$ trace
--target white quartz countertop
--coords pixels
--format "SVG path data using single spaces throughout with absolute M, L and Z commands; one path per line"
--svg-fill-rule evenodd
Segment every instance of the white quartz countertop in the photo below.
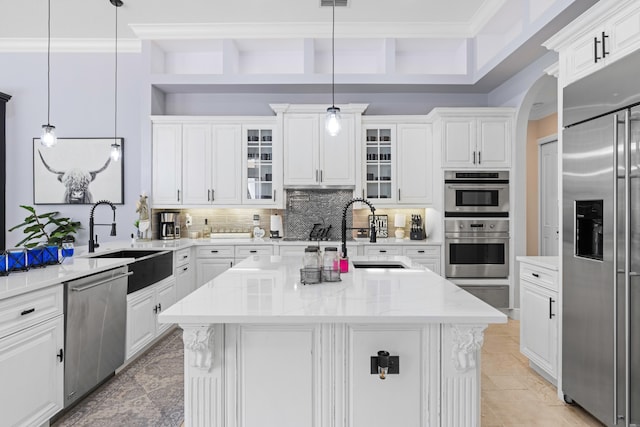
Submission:
M 320 323 L 504 323 L 508 320 L 504 314 L 427 269 L 414 264 L 406 257 L 390 256 L 351 257 L 351 261 L 392 261 L 401 262 L 412 268 L 406 269 L 355 269 L 350 264 L 350 272 L 341 274 L 342 281 L 338 282 L 303 285 L 300 281 L 300 256 L 256 256 L 248 258 L 193 292 L 160 314 L 158 319 L 163 323 L 196 324 L 227 323 L 269 323 L 273 324 Z
M 122 258 L 120 259 L 108 258 L 101 259 L 97 258 L 84 258 L 75 256 L 70 258 L 66 258 L 61 264 L 37 268 L 33 268 L 24 272 L 11 272 L 8 276 L 0 277 L 0 300 L 41 289 L 50 286 L 96 273 L 127 264 L 134 261 L 132 258 Z
M 556 271 L 558 271 L 559 265 L 559 256 L 516 256 L 517 261 L 521 262 Z

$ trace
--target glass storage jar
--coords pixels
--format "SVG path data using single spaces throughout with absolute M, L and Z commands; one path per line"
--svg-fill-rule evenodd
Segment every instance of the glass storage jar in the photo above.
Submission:
M 337 247 L 326 247 L 324 251 L 322 270 L 322 280 L 327 282 L 340 281 L 340 256 L 339 258 Z

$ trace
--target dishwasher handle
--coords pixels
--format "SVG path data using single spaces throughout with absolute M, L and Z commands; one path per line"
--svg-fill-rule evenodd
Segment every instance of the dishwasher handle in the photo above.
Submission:
M 94 287 L 99 286 L 104 284 L 121 278 L 130 276 L 134 274 L 133 272 L 128 272 L 124 274 L 123 274 L 96 282 L 93 282 L 82 286 L 74 287 L 70 288 L 71 291 L 76 292 L 81 292 L 90 289 Z

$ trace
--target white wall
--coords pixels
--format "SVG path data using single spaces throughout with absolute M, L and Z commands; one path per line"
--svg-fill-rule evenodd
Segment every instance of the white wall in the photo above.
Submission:
M 7 118 L 6 133 L 7 138 L 6 217 L 7 229 L 21 222 L 26 213 L 19 205 L 33 205 L 33 149 L 32 139 L 40 135 L 41 127 L 47 120 L 46 53 L 22 53 L 18 54 L 0 54 L 0 91 L 13 95 L 7 106 Z M 51 57 L 51 124 L 55 125 L 58 137 L 112 137 L 114 132 L 114 54 L 73 54 L 53 53 Z M 140 142 L 141 104 L 140 85 L 142 73 L 141 54 L 120 54 L 118 60 L 119 64 L 118 91 L 118 137 L 124 137 L 125 195 L 125 204 L 117 206 L 118 239 L 126 238 L 134 231 L 135 205 L 139 192 L 148 189 L 140 188 Z M 42 213 L 55 210 L 82 223 L 83 228 L 77 237 L 78 244 L 87 244 L 90 205 L 36 205 L 37 211 Z M 111 210 L 101 206 L 96 211 L 96 222 L 111 222 Z M 19 231 L 7 232 L 7 247 L 13 247 L 24 235 Z M 99 242 L 109 240 L 109 228 L 98 227 Z

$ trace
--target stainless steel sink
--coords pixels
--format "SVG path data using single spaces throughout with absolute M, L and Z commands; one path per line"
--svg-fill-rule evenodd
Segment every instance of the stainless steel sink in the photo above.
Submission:
M 151 285 L 172 275 L 173 273 L 173 255 L 172 251 L 162 250 L 123 249 L 111 252 L 96 254 L 88 254 L 92 258 L 133 258 L 137 260 L 129 265 L 129 271 L 134 273 L 129 278 L 128 282 L 127 293 L 129 294 Z
M 385 269 L 404 269 L 409 268 L 403 264 L 399 262 L 374 261 L 354 261 L 353 264 L 354 268 L 362 268 L 366 269 L 369 268 L 374 269 L 372 268 Z

